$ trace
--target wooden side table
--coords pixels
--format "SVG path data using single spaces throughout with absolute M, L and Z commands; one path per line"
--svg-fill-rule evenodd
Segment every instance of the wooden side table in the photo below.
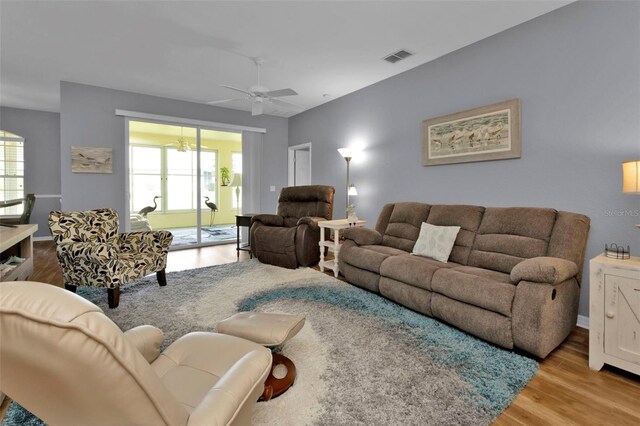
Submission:
M 252 258 L 252 254 L 250 244 L 242 245 L 241 246 L 240 227 L 248 227 L 250 230 L 251 224 L 251 218 L 256 215 L 252 213 L 247 213 L 241 214 L 236 215 L 237 240 L 237 248 L 236 246 L 237 253 L 237 257 L 239 260 L 240 251 L 248 251 L 250 255 L 250 258 Z
M 358 227 L 362 227 L 366 225 L 366 221 L 359 219 L 355 225 L 349 225 L 346 219 L 341 219 L 339 220 L 321 221 L 317 223 L 321 229 L 319 245 L 320 247 L 320 259 L 319 264 L 321 272 L 324 272 L 324 268 L 332 269 L 334 271 L 334 275 L 337 279 L 339 273 L 338 258 L 340 247 L 340 239 L 339 234 L 340 230 L 349 228 L 354 226 Z M 329 261 L 325 260 L 324 252 L 326 248 L 334 253 L 334 259 Z M 325 241 L 325 229 L 333 230 L 333 240 Z
M 600 255 L 590 260 L 590 307 L 589 330 L 589 367 L 594 370 L 600 370 L 605 362 L 609 364 L 633 373 L 640 374 L 640 257 L 632 257 L 626 260 L 620 260 L 609 258 L 604 255 Z
M 11 227 L 4 227 L 0 228 L 0 259 L 4 260 L 9 257 L 14 255 L 25 259 L 22 263 L 12 268 L 0 273 L 0 281 L 6 281 L 27 280 L 33 272 L 33 240 L 32 236 L 38 229 L 38 224 L 23 224 L 21 225 L 15 225 Z

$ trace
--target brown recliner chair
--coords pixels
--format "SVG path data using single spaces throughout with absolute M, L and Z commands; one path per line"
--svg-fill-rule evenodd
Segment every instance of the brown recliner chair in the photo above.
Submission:
M 309 185 L 283 188 L 279 196 L 277 214 L 260 214 L 253 217 L 250 235 L 250 244 L 253 255 L 262 262 L 293 269 L 299 265 L 308 266 L 318 262 L 320 257 L 319 243 L 320 235 L 319 221 L 331 220 L 333 211 L 334 187 L 322 185 Z

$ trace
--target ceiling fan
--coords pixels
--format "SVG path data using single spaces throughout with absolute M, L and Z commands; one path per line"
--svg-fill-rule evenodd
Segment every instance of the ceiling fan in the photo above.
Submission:
M 297 92 L 290 88 L 275 90 L 270 91 L 267 87 L 260 85 L 260 69 L 265 60 L 258 58 L 252 58 L 257 68 L 257 84 L 250 87 L 246 90 L 227 85 L 221 85 L 221 86 L 244 94 L 245 96 L 237 98 L 233 98 L 216 101 L 206 102 L 210 105 L 214 105 L 239 100 L 246 100 L 251 101 L 252 107 L 251 111 L 253 116 L 264 114 L 264 104 L 271 104 L 288 109 L 294 108 L 301 109 L 305 108 L 292 102 L 279 99 L 281 97 L 297 95 Z
M 194 149 L 189 142 L 189 141 L 184 138 L 183 133 L 183 129 L 181 126 L 181 137 L 177 138 L 175 142 L 164 145 L 167 146 L 171 146 L 176 147 L 177 152 L 186 152 L 190 150 Z

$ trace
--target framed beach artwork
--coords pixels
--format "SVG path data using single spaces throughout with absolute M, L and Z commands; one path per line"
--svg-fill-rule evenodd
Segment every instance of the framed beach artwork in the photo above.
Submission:
M 112 148 L 72 146 L 71 149 L 71 164 L 72 172 L 77 173 L 113 173 L 112 164 Z
M 422 160 L 423 166 L 427 166 L 482 161 L 521 158 L 520 102 L 518 98 L 457 113 L 424 120 L 422 124 Z

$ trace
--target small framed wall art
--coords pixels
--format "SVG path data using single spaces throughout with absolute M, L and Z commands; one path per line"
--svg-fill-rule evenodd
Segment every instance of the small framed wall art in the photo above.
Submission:
M 113 152 L 112 148 L 73 146 L 71 148 L 71 164 L 72 172 L 77 173 L 113 173 L 112 160 Z
M 520 158 L 521 154 L 520 106 L 519 98 L 452 114 L 424 120 L 422 124 L 422 160 L 423 166 L 427 166 L 482 161 Z

